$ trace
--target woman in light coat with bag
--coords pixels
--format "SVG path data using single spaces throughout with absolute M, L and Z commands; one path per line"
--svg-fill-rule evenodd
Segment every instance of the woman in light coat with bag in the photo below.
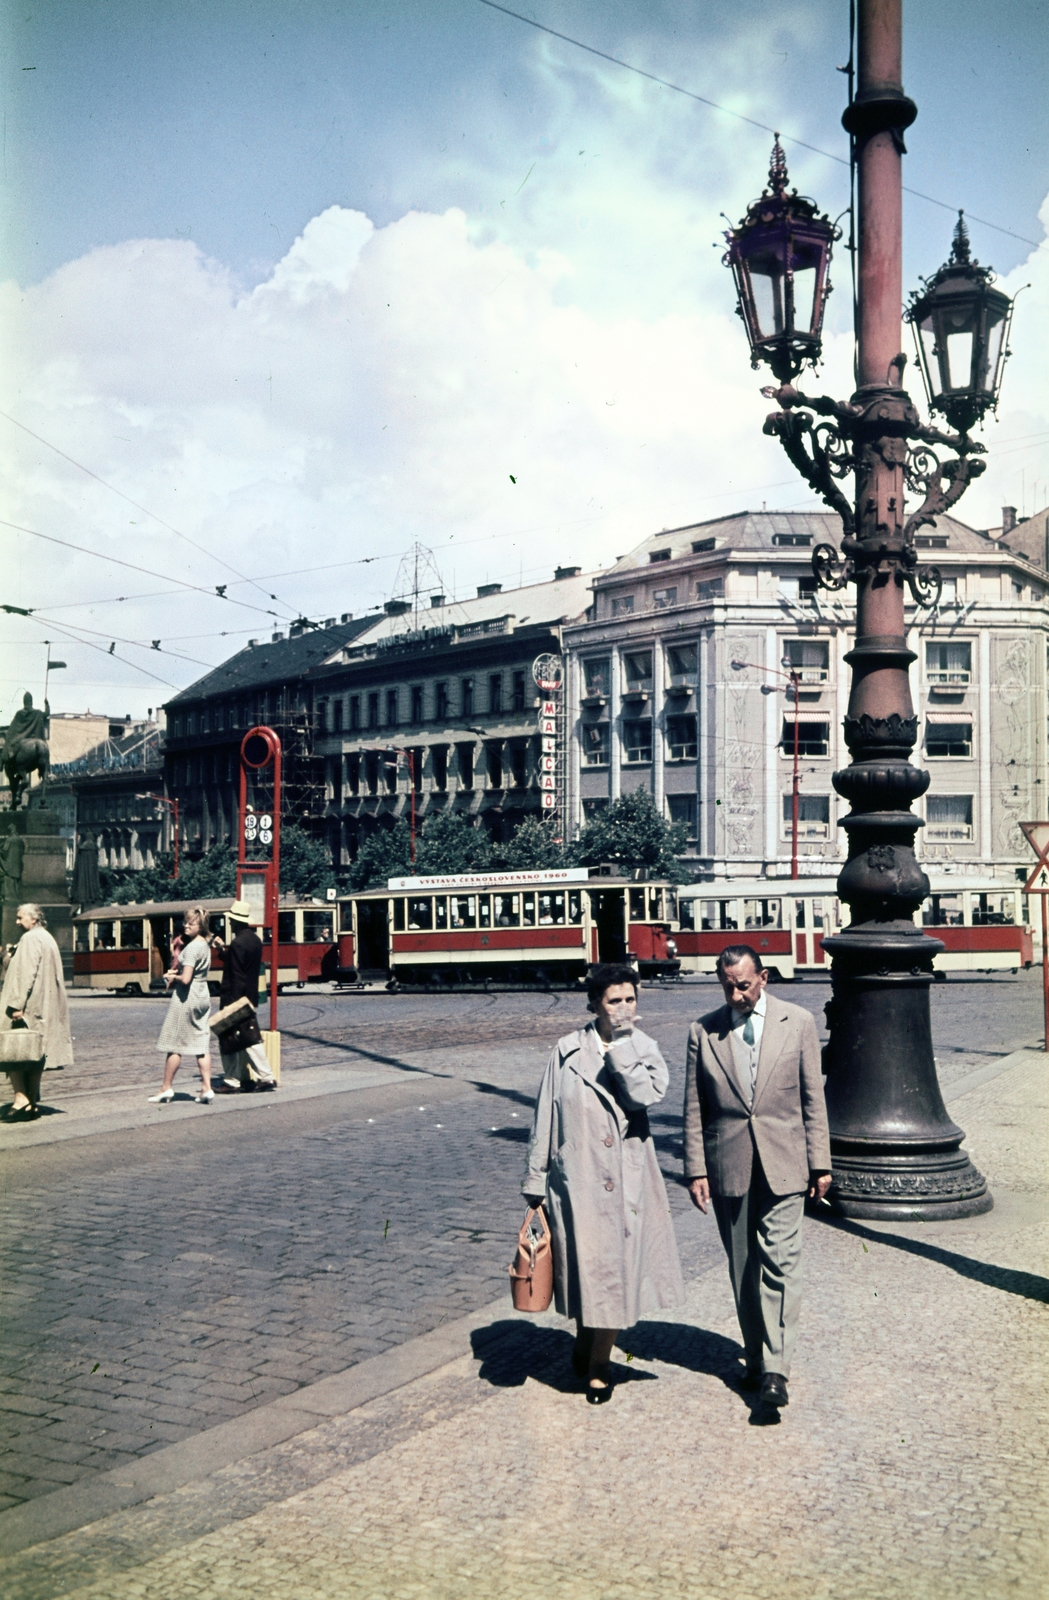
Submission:
M 577 1320 L 577 1334 L 572 1360 L 576 1375 L 587 1380 L 587 1402 L 605 1403 L 612 1395 L 610 1357 L 618 1330 L 632 1325 L 644 1313 L 682 1305 L 684 1289 L 667 1196 L 649 1126 L 647 1111 L 664 1099 L 670 1075 L 656 1043 L 635 1027 L 638 976 L 630 966 L 607 965 L 596 968 L 586 988 L 594 1022 L 560 1039 L 548 1063 L 536 1105 L 522 1191 L 531 1205 L 545 1205 L 552 1234 L 556 1310 Z
M 40 1036 L 43 1051 L 38 1062 L 5 1069 L 15 1092 L 10 1115 L 20 1121 L 38 1117 L 41 1077 L 45 1067 L 59 1068 L 74 1064 L 61 951 L 48 929 L 41 907 L 30 902 L 17 907 L 17 924 L 24 930 L 14 949 L 0 993 L 0 1032 L 14 1034 L 14 1039 L 4 1041 L 5 1060 L 15 1060 L 9 1052 L 18 1050 L 17 1034 L 27 1029 Z

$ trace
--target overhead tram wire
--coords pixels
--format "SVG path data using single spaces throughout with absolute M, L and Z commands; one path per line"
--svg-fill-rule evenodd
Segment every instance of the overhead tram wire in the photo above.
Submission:
M 278 604 L 286 604 L 275 595 L 261 589 L 255 580 L 247 578 L 230 564 L 205 546 L 199 544 L 181 531 L 132 498 L 52 443 L 6 412 L 0 410 L 0 416 L 55 453 L 108 490 L 210 559 L 215 561 L 239 580 L 250 584 Z
M 54 623 L 45 623 L 47 627 L 73 642 L 102 654 L 108 659 L 117 661 L 167 687 L 178 690 L 180 686 L 153 673 L 131 661 L 85 639 Z M 31 617 L 30 621 L 35 621 L 36 617 Z
M 794 136 L 777 133 L 773 127 L 694 92 L 513 10 L 493 0 L 477 0 L 480 4 L 652 82 L 767 133 L 774 133 L 780 138 L 841 165 L 849 166 L 848 159 L 811 144 Z M 1044 247 L 1045 241 L 1036 241 L 1000 225 L 975 216 L 966 209 L 967 221 L 975 222 L 1039 249 Z M 957 205 L 945 202 L 903 185 L 905 192 L 943 209 L 957 213 Z

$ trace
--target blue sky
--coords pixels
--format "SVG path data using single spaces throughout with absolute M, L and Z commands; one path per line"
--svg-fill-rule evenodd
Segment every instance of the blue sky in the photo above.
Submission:
M 3 17 L 2 336 L 12 358 L 0 407 L 187 536 L 170 535 L 7 422 L 0 425 L 8 520 L 210 587 L 231 575 L 281 572 L 279 616 L 365 610 L 392 592 L 399 554 L 417 540 L 434 549 L 450 587 L 539 577 L 567 554 L 594 567 L 655 529 L 756 504 L 808 504 L 805 491 L 760 428 L 763 412 L 720 260 L 721 210 L 735 218 L 763 185 L 771 137 L 470 0 L 436 3 L 77 2 L 9 5 Z M 1046 500 L 1045 296 L 1043 224 L 1047 182 L 1046 5 L 912 0 L 905 7 L 905 85 L 920 106 L 904 171 L 909 187 L 1009 231 L 971 224 L 975 254 L 1034 289 L 1020 300 L 1001 417 L 987 437 L 1004 451 L 959 510 L 978 526 L 991 523 L 1002 500 Z M 828 152 L 842 157 L 846 4 L 567 3 L 533 5 L 535 19 Z M 120 638 L 113 658 L 73 645 L 57 705 L 139 711 L 168 692 L 143 675 L 150 668 L 180 686 L 274 620 L 178 592 L 131 602 L 123 570 L 8 535 L 16 603 L 63 605 L 66 624 Z M 952 213 L 911 195 L 905 201 L 905 284 L 938 266 L 949 246 Z M 786 142 L 792 178 L 834 215 L 848 202 L 845 167 Z M 40 625 L 3 624 L 2 717 L 41 658 Z M 838 260 L 828 322 L 827 383 L 847 389 L 849 336 L 844 258 Z M 157 634 L 188 661 L 141 652 Z

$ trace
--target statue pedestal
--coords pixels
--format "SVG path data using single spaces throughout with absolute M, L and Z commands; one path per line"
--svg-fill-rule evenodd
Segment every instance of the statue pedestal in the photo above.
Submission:
M 60 818 L 57 810 L 35 809 L 0 812 L 0 839 L 8 836 L 11 824 L 24 845 L 21 880 L 5 876 L 3 884 L 2 940 L 5 945 L 16 943 L 22 931 L 16 923 L 17 906 L 22 903 L 33 902 L 41 907 L 51 933 L 59 945 L 67 982 L 71 981 L 73 946 L 72 909 L 68 900 L 66 867 L 67 851 L 66 842 L 60 835 Z

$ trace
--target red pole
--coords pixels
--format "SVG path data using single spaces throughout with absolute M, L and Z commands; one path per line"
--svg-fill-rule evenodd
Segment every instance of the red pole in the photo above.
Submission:
M 1049 1054 L 1049 926 L 1047 926 L 1046 894 L 1042 892 L 1040 896 L 1041 906 L 1043 953 L 1043 1022 L 1045 1034 L 1044 1045 L 1045 1052 Z
M 798 686 L 799 680 L 796 672 L 791 672 L 791 679 L 794 695 L 793 769 L 792 784 L 792 846 L 791 879 L 798 879 L 798 833 L 799 811 L 799 728 L 798 724 L 799 706 Z
M 271 740 L 273 767 L 273 832 L 272 861 L 269 877 L 269 893 L 272 932 L 271 943 L 269 1018 L 271 1032 L 278 1032 L 278 1013 L 279 919 L 280 837 L 281 809 L 281 746 L 279 738 L 274 734 Z

